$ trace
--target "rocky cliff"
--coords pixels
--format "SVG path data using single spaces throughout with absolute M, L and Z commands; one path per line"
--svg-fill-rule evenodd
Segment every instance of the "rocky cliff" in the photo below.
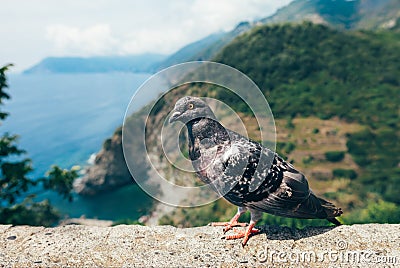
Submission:
M 103 147 L 99 153 L 97 154 L 93 165 L 86 168 L 85 175 L 74 182 L 74 189 L 77 193 L 87 195 L 93 195 L 103 191 L 111 190 L 126 185 L 131 184 L 133 181 L 125 162 L 122 149 L 122 133 L 119 127 L 110 139 L 105 140 Z
M 89 266 L 114 267 L 118 266 L 161 267 L 254 267 L 259 266 L 292 267 L 400 267 L 400 225 L 377 224 L 330 227 L 311 227 L 300 230 L 283 227 L 262 227 L 262 233 L 251 238 L 243 249 L 239 240 L 221 240 L 222 230 L 216 227 L 204 227 L 181 229 L 168 226 L 160 226 L 150 227 L 130 225 L 122 225 L 110 227 L 78 226 L 74 225 L 53 228 L 0 225 L 0 267 L 28 267 L 65 266 L 76 267 Z

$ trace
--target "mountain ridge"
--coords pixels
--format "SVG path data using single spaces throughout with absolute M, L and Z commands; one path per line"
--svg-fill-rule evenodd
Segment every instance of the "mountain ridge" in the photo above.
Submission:
M 384 0 L 380 1 L 368 0 L 295 0 L 288 5 L 280 9 L 273 15 L 260 20 L 261 23 L 301 22 L 307 20 L 317 23 L 322 23 L 327 24 L 334 28 L 339 29 L 351 30 L 360 29 L 372 30 L 390 28 L 395 26 L 386 24 L 392 20 L 397 20 L 400 16 L 400 3 L 396 0 Z
M 154 71 L 153 66 L 157 63 L 163 60 L 166 56 L 160 54 L 146 53 L 144 54 L 125 56 L 106 56 L 84 57 L 47 57 L 27 70 L 23 71 L 24 74 L 45 73 L 94 73 L 117 72 L 144 72 L 148 73 Z

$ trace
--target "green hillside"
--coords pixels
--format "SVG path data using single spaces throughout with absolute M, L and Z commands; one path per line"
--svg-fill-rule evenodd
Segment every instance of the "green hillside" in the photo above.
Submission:
M 238 69 L 252 78 L 261 89 L 267 98 L 277 122 L 278 138 L 278 152 L 284 155 L 309 177 L 312 189 L 345 208 L 343 220 L 347 223 L 366 222 L 399 222 L 400 208 L 400 167 L 399 125 L 400 61 L 400 35 L 393 32 L 369 32 L 365 31 L 349 32 L 337 31 L 322 25 L 304 23 L 299 25 L 286 24 L 271 26 L 261 26 L 239 36 L 219 53 L 215 60 Z M 221 200 L 214 204 L 190 210 L 180 209 L 162 219 L 161 223 L 175 224 L 185 226 L 205 224 L 207 220 L 227 220 L 234 208 L 228 214 L 225 202 Z M 325 223 L 319 221 L 302 221 L 265 215 L 262 222 L 300 226 Z M 230 105 L 235 109 L 250 115 L 245 106 L 238 106 L 235 97 L 224 92 L 220 93 L 208 91 L 208 95 L 214 96 Z
M 323 119 L 336 116 L 345 120 L 359 123 L 368 127 L 363 131 L 350 135 L 347 147 L 357 164 L 363 168 L 362 173 L 358 180 L 362 187 L 380 193 L 384 199 L 400 204 L 399 190 L 400 176 L 399 178 L 400 148 L 398 143 L 400 76 L 400 35 L 386 32 L 341 32 L 319 25 L 305 23 L 301 25 L 283 25 L 259 27 L 239 37 L 227 47 L 217 56 L 216 60 L 237 68 L 248 75 L 258 84 L 265 94 L 276 117 L 317 116 Z

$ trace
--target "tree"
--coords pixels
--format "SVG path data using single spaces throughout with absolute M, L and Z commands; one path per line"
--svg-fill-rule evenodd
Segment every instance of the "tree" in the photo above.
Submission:
M 28 194 L 33 187 L 42 187 L 38 189 L 46 189 L 53 190 L 72 202 L 72 181 L 79 176 L 76 169 L 68 170 L 64 170 L 54 165 L 44 178 L 31 179 L 28 175 L 32 170 L 31 159 L 22 157 L 26 152 L 18 147 L 17 143 L 18 139 L 18 135 L 12 135 L 8 133 L 4 133 L 0 138 L 0 223 L 17 224 L 42 225 L 48 226 L 55 224 L 61 215 L 53 208 L 48 200 L 38 202 L 34 200 L 35 194 Z M 6 72 L 13 64 L 9 64 L 0 68 L 0 109 L 4 104 L 4 100 L 10 99 L 10 95 L 4 90 L 8 87 L 7 81 Z M 0 120 L 4 120 L 9 116 L 7 112 L 0 110 Z

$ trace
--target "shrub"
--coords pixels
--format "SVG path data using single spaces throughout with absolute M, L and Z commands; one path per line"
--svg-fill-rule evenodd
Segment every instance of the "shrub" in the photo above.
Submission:
M 309 156 L 302 159 L 303 164 L 305 164 L 306 165 L 311 163 L 314 159 L 314 157 L 310 155 Z
M 292 142 L 288 142 L 287 144 L 286 142 L 284 149 L 287 154 L 291 153 L 295 148 L 297 146 Z
M 345 224 L 366 223 L 388 223 L 395 224 L 400 222 L 400 209 L 397 205 L 393 203 L 380 200 L 371 200 L 366 207 L 360 210 L 352 212 L 354 213 L 345 216 Z
M 344 151 L 327 151 L 329 152 L 325 152 L 325 157 L 328 161 L 333 162 L 338 162 L 344 159 L 345 153 Z
M 357 177 L 357 173 L 354 170 L 350 169 L 334 169 L 333 171 L 333 175 L 336 177 L 340 177 L 354 179 Z
M 109 138 L 105 140 L 103 144 L 104 151 L 105 150 L 107 151 L 111 149 L 111 146 L 112 140 Z

